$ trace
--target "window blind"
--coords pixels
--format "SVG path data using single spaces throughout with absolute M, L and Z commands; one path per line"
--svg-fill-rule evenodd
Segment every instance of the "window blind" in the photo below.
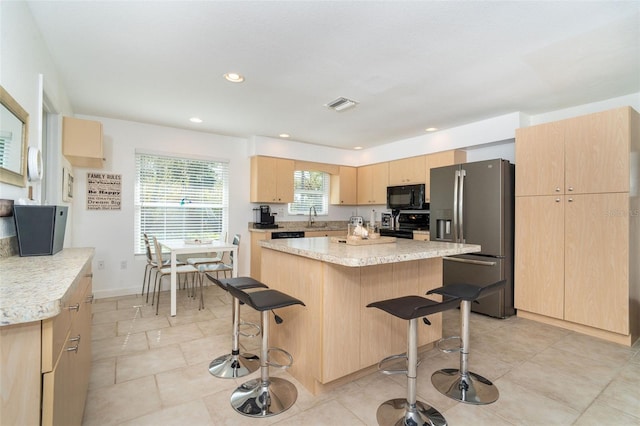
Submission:
M 229 189 L 228 162 L 174 157 L 136 153 L 135 220 L 135 254 L 144 254 L 143 232 L 161 239 L 219 239 L 227 233 L 229 209 L 228 203 Z
M 317 214 L 328 214 L 328 210 L 330 183 L 330 176 L 328 173 L 316 171 L 301 171 L 299 170 L 294 172 L 294 202 L 288 204 L 288 214 L 308 214 L 311 207 L 315 207 Z

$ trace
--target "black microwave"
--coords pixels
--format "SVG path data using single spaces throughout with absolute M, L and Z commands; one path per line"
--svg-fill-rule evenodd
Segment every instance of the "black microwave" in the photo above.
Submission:
M 425 184 L 416 184 L 412 185 L 393 186 L 387 187 L 387 208 L 394 210 L 421 210 L 428 209 L 428 206 L 425 202 Z

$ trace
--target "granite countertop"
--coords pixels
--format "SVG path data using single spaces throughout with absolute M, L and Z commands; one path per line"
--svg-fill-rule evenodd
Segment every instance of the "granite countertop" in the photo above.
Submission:
M 94 254 L 94 248 L 68 248 L 61 251 L 52 256 L 35 256 L 25 257 L 15 256 L 0 258 L 0 326 L 24 323 L 43 320 L 58 315 L 61 309 L 61 301 L 67 292 L 77 284 L 76 279 L 86 264 L 91 261 Z
M 418 241 L 407 239 L 397 239 L 395 243 L 375 244 L 358 246 L 332 242 L 330 237 L 318 237 L 316 238 L 307 238 L 272 240 L 263 240 L 258 242 L 261 247 L 310 258 L 330 263 L 351 267 L 358 267 L 432 258 L 478 252 L 482 249 L 480 245 L 424 241 Z
M 249 232 L 267 233 L 270 232 L 300 232 L 329 231 L 347 231 L 347 222 L 343 221 L 316 221 L 313 226 L 309 227 L 307 221 L 283 221 L 275 223 L 279 228 L 254 228 L 252 221 L 248 225 Z

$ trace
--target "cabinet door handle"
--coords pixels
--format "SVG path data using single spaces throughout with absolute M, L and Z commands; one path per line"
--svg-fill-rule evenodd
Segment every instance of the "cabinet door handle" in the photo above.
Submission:
M 569 198 L 568 201 L 569 202 L 573 202 L 573 198 Z
M 560 188 L 558 187 L 556 187 L 555 191 L 558 192 L 560 192 Z
M 71 342 L 75 342 L 80 343 L 81 337 L 81 336 L 79 333 L 76 337 L 72 337 L 68 340 Z
M 65 350 L 69 352 L 73 352 L 77 353 L 78 351 L 78 345 L 76 344 L 75 346 L 65 348 L 67 349 Z
M 569 191 L 571 192 L 575 189 L 573 187 L 569 187 L 568 190 Z
M 93 276 L 93 273 L 89 273 L 85 275 L 85 277 L 90 278 L 94 277 Z
M 87 296 L 85 300 L 85 303 L 89 303 L 90 305 L 92 303 L 94 299 L 94 295 L 92 294 L 88 296 Z
M 68 309 L 69 311 L 76 310 L 74 311 L 79 311 L 80 307 L 80 305 L 78 302 L 77 304 L 69 306 Z
M 557 201 L 557 203 L 561 201 L 560 198 L 556 198 L 555 201 L 556 203 Z

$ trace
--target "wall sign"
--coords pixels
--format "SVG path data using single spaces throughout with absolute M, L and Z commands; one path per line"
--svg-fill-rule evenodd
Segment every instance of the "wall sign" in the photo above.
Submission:
M 87 210 L 121 210 L 121 174 L 99 173 L 88 172 L 87 177 Z

